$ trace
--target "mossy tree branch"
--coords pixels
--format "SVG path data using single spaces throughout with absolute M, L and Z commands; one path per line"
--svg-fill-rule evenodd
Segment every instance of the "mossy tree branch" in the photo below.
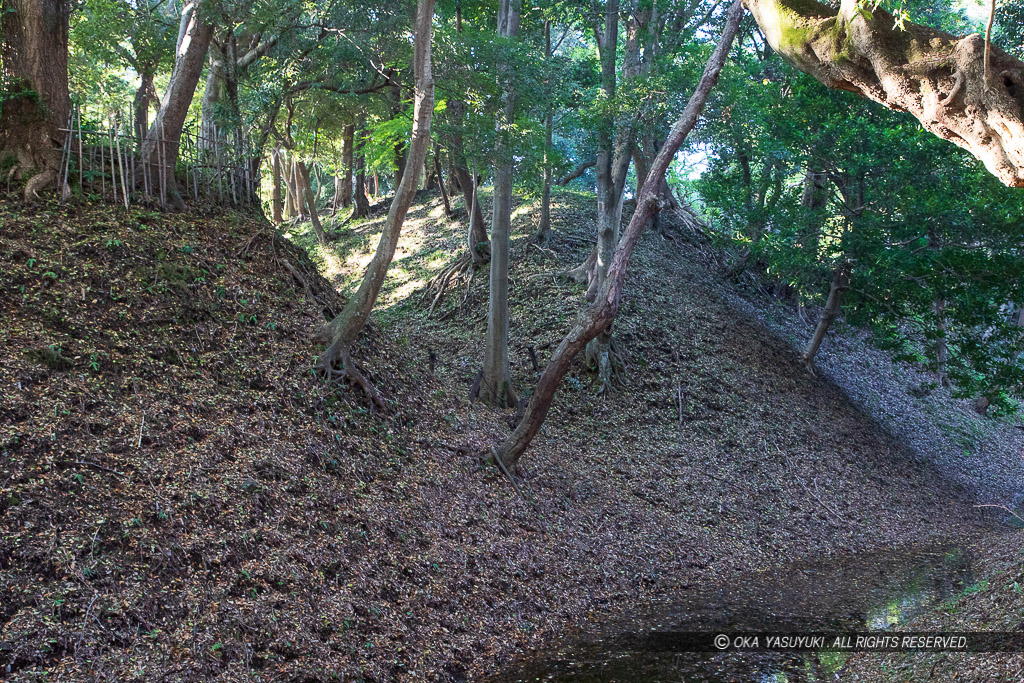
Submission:
M 986 81 L 984 61 L 985 43 L 983 36 L 974 34 L 961 38 L 927 27 L 906 22 L 901 29 L 890 14 L 880 9 L 870 12 L 857 7 L 855 0 L 844 0 L 838 10 L 811 0 L 743 0 L 772 47 L 789 63 L 831 88 L 847 90 L 878 102 L 891 109 L 911 113 L 928 131 L 969 151 L 1007 186 L 1024 187 L 1024 123 L 1021 112 L 1024 101 L 1024 63 L 993 46 L 991 53 L 991 70 L 994 77 Z

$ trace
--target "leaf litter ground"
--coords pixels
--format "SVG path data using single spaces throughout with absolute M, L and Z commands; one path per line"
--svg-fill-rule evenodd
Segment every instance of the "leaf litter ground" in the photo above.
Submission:
M 481 456 L 508 431 L 511 414 L 466 402 L 467 390 L 481 363 L 487 276 L 478 273 L 464 298 L 460 282 L 430 319 L 418 293 L 431 276 L 462 251 L 464 224 L 444 218 L 437 199 L 429 195 L 414 207 L 375 317 L 356 354 L 392 404 L 390 414 L 374 414 L 356 390 L 324 384 L 312 376 L 310 335 L 341 302 L 332 287 L 351 288 L 374 245 L 380 218 L 338 227 L 332 248 L 315 248 L 301 225 L 283 240 L 263 221 L 239 215 L 162 215 L 97 206 L 27 208 L 0 202 L 3 348 L 0 360 L 0 670 L 10 680 L 184 681 L 473 680 L 566 631 L 709 581 L 721 581 L 801 557 L 971 536 L 991 522 L 968 504 L 969 492 L 937 475 L 926 460 L 903 449 L 834 387 L 802 372 L 792 351 L 730 305 L 692 240 L 648 235 L 637 252 L 615 333 L 629 355 L 624 387 L 609 398 L 597 398 L 585 367 L 574 367 L 520 473 L 531 506 Z M 528 346 L 544 361 L 583 304 L 581 287 L 536 274 L 581 263 L 593 234 L 592 197 L 559 192 L 550 251 L 528 245 L 538 208 L 528 201 L 517 206 L 514 223 L 511 341 L 515 384 L 525 390 L 535 377 Z

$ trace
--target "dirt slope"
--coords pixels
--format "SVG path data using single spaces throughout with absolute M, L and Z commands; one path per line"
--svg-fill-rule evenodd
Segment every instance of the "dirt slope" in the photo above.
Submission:
M 630 373 L 620 393 L 597 400 L 582 366 L 570 376 L 522 472 L 531 507 L 479 455 L 508 429 L 509 414 L 466 403 L 466 393 L 482 357 L 486 278 L 478 274 L 461 309 L 429 320 L 415 293 L 460 251 L 464 225 L 444 219 L 437 200 L 415 206 L 376 319 L 358 356 L 394 404 L 390 415 L 371 414 L 360 394 L 324 385 L 311 376 L 308 335 L 339 302 L 303 254 L 259 221 L 234 215 L 199 217 L 161 216 L 96 207 L 33 209 L 0 202 L 0 331 L 0 675 L 12 680 L 207 681 L 470 680 L 571 625 L 708 580 L 802 556 L 972 535 L 990 522 L 971 507 L 970 493 L 894 442 L 834 387 L 801 372 L 791 350 L 733 307 L 681 235 L 673 243 L 649 234 L 638 251 L 616 333 L 630 355 Z M 552 250 L 527 246 L 537 207 L 525 203 L 515 212 L 512 330 L 514 381 L 526 389 L 534 374 L 526 348 L 536 347 L 542 363 L 582 303 L 580 287 L 533 275 L 583 260 L 593 231 L 591 198 L 561 192 L 556 199 Z M 342 227 L 336 248 L 312 254 L 327 275 L 344 289 L 371 251 L 379 222 Z M 464 296 L 460 286 L 440 308 L 445 313 Z

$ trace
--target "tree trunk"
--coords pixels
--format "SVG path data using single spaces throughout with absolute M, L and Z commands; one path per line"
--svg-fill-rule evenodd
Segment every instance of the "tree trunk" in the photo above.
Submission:
M 789 63 L 832 88 L 843 89 L 874 100 L 891 109 L 911 113 L 928 131 L 969 151 L 1007 186 L 1024 187 L 1024 63 L 992 45 L 991 50 L 991 71 L 994 78 L 988 80 L 984 65 L 985 39 L 976 33 L 962 39 L 931 28 L 906 22 L 899 28 L 890 14 L 879 7 L 865 12 L 855 0 L 842 0 L 838 9 L 809 0 L 744 0 L 770 45 Z
M 801 358 L 801 362 L 807 370 L 813 372 L 813 360 L 821 344 L 830 325 L 840 313 L 843 295 L 850 287 L 850 263 L 844 263 L 835 269 L 826 305 L 821 314 L 815 331 Z
M 434 85 L 431 66 L 431 30 L 435 0 L 418 0 L 414 34 L 414 57 L 413 64 L 415 95 L 411 141 L 409 148 L 410 169 L 398 187 L 387 217 L 375 255 L 368 266 L 360 286 L 339 315 L 321 329 L 316 336 L 317 340 L 329 344 L 315 364 L 319 371 L 329 377 L 341 374 L 361 386 L 375 404 L 383 408 L 383 401 L 379 393 L 355 366 L 350 356 L 351 348 L 365 324 L 373 308 L 396 249 L 404 219 L 414 198 L 420 172 L 430 144 L 430 130 L 434 101 Z
M 301 163 L 293 151 L 290 155 L 291 159 L 291 174 L 289 180 L 292 190 L 296 214 L 300 219 L 308 216 L 305 198 L 302 185 L 299 167 Z
M 550 165 L 549 152 L 552 146 L 553 130 L 553 117 L 550 107 L 545 115 L 545 146 L 543 160 L 542 198 L 540 222 L 535 237 L 535 241 L 542 246 L 547 245 L 550 240 L 550 207 L 552 174 Z M 551 20 L 546 20 L 544 26 L 545 54 L 545 60 L 549 68 L 552 54 L 551 45 Z
M 221 103 L 226 92 L 226 82 L 223 74 L 224 58 L 218 60 L 214 58 L 214 50 L 211 49 L 206 81 L 201 104 L 200 135 L 199 144 L 201 148 L 212 152 L 218 148 L 223 149 L 226 144 L 223 128 L 218 129 L 217 120 L 217 110 Z
M 343 134 L 342 171 L 342 179 L 340 201 L 342 207 L 347 208 L 352 205 L 353 187 L 352 177 L 353 171 L 353 161 L 354 125 L 349 124 L 344 127 Z
M 489 305 L 485 355 L 479 393 L 479 399 L 498 407 L 515 407 L 518 397 L 512 385 L 509 368 L 508 349 L 509 310 L 508 303 L 508 279 L 513 169 L 513 151 L 508 135 L 514 119 L 516 100 L 516 93 L 509 80 L 504 83 L 504 106 L 497 118 L 496 164 L 492 210 Z M 502 0 L 498 18 L 498 35 L 505 38 L 515 38 L 519 34 L 521 0 Z M 511 64 L 499 64 L 499 76 L 503 81 L 510 76 Z
M 59 180 L 62 151 L 67 136 L 58 129 L 69 126 L 70 102 L 68 83 L 68 45 L 70 6 L 66 0 L 7 0 L 3 3 L 0 24 L 2 35 L 3 100 L 0 109 L 0 160 L 12 157 L 15 162 L 7 177 L 29 175 L 23 195 L 26 200 L 36 197 L 39 190 Z
M 607 277 L 608 269 L 618 238 L 623 206 L 622 201 L 631 154 L 632 130 L 623 113 L 616 119 L 609 115 L 599 125 L 596 171 L 597 177 L 597 240 L 595 274 L 589 294 L 600 291 Z M 618 40 L 619 0 L 606 0 L 604 31 L 597 31 L 602 73 L 601 89 L 607 102 L 614 102 L 616 95 L 616 57 Z M 587 363 L 597 369 L 599 394 L 610 391 L 620 364 L 615 358 L 610 326 L 587 346 Z M 622 70 L 624 79 L 629 80 L 635 77 L 639 64 L 639 45 L 634 22 L 629 22 Z
M 188 19 L 186 32 L 179 48 L 172 74 L 159 111 L 152 124 L 142 147 L 141 156 L 149 166 L 158 166 L 162 161 L 165 171 L 168 194 L 174 208 L 184 209 L 185 205 L 176 185 L 174 175 L 179 152 L 180 139 L 187 114 L 203 69 L 206 54 L 212 38 L 214 27 L 205 15 L 206 11 L 205 1 L 197 0 L 194 11 Z
M 399 186 L 407 168 L 407 159 L 404 140 L 398 140 L 394 146 L 394 158 L 396 167 L 395 180 L 395 187 Z M 396 85 L 391 88 L 392 98 L 392 117 L 396 118 L 402 114 L 402 107 L 401 86 Z
M 300 191 L 304 191 L 306 199 L 306 207 L 319 244 L 322 245 L 327 245 L 327 239 L 318 215 L 316 204 L 316 197 L 311 186 L 309 167 L 297 158 L 295 162 L 298 178 L 300 185 Z
M 365 115 L 360 114 L 357 121 L 358 131 L 355 137 L 354 164 L 354 171 L 355 179 L 353 195 L 353 211 L 349 220 L 364 218 L 369 216 L 369 203 L 366 193 L 365 158 L 363 151 L 365 142 L 364 138 L 365 132 Z
M 605 284 L 593 303 L 579 317 L 573 327 L 557 347 L 540 377 L 521 421 L 497 450 L 497 455 L 508 468 L 515 465 L 541 427 L 557 389 L 576 354 L 613 321 L 619 307 L 628 261 L 644 228 L 660 207 L 656 183 L 645 183 L 635 211 L 614 255 Z M 711 55 L 696 89 L 679 119 L 673 126 L 652 164 L 648 179 L 661 178 L 683 142 L 696 123 L 708 96 L 715 84 L 738 29 L 743 12 L 740 0 L 735 0 L 729 11 L 719 44 Z
M 151 104 L 156 103 L 159 107 L 159 97 L 156 93 L 154 79 L 154 67 L 145 69 L 140 74 L 140 85 L 136 92 L 133 102 L 134 120 L 134 134 L 137 138 L 140 150 L 149 127 L 149 109 Z
M 282 215 L 282 201 L 281 170 L 280 155 L 278 149 L 274 148 L 271 152 L 272 162 L 271 172 L 272 178 L 272 220 L 275 225 L 279 225 L 283 222 Z
M 948 358 L 948 348 L 946 339 L 947 333 L 947 328 L 945 314 L 945 308 L 946 302 L 942 297 L 934 299 L 933 310 L 936 317 L 936 333 L 937 331 L 935 354 L 937 379 L 940 386 L 948 389 L 951 385 L 948 375 L 946 373 L 946 366 Z
M 440 150 L 439 145 L 435 144 L 434 151 L 434 164 L 438 187 L 442 197 L 446 217 L 452 216 L 452 212 L 442 173 L 440 158 Z
M 293 185 L 294 172 L 293 167 L 293 160 L 290 154 L 284 156 L 282 167 L 283 174 L 282 178 L 285 190 L 285 218 L 290 220 L 298 216 L 299 212 L 298 204 Z M 283 150 L 279 150 L 279 155 L 284 155 Z
M 490 258 L 490 248 L 488 235 L 484 223 L 484 219 L 480 205 L 477 199 L 475 174 L 471 174 L 464 165 L 456 164 L 455 169 L 457 181 L 462 191 L 469 221 L 467 233 L 467 244 L 475 263 L 479 265 L 488 262 Z
M 336 159 L 335 162 L 335 171 L 333 177 L 333 188 L 332 198 L 330 203 L 332 215 L 336 213 L 339 202 L 340 204 L 341 188 L 340 160 Z
M 464 151 L 463 136 L 460 127 L 465 118 L 465 103 L 457 97 L 452 97 L 448 105 L 451 111 L 452 120 L 458 122 L 451 136 L 450 152 L 454 172 L 452 176 L 458 185 L 463 197 L 468 219 L 467 245 L 475 265 L 480 265 L 489 261 L 490 257 L 488 238 L 481 209 L 477 201 L 475 190 L 475 174 L 471 177 Z M 462 34 L 462 22 L 461 9 L 457 4 L 457 33 Z

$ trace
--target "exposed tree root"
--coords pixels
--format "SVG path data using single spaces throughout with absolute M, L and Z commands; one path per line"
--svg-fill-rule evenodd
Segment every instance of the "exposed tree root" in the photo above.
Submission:
M 531 276 L 530 280 L 536 280 L 550 278 L 557 280 L 566 280 L 583 284 L 591 285 L 595 279 L 596 250 L 592 250 L 590 255 L 586 261 L 575 267 L 570 269 L 557 271 L 547 271 Z
M 483 373 L 480 374 L 480 383 L 473 399 L 478 400 L 493 406 L 501 408 L 514 408 L 518 406 L 519 402 L 519 396 L 513 387 L 511 381 L 508 379 L 503 380 L 497 387 L 483 379 Z
M 51 169 L 46 169 L 41 172 L 34 175 L 28 180 L 24 189 L 24 201 L 31 201 L 39 197 L 38 191 L 54 182 L 56 178 L 56 172 Z
M 585 361 L 588 369 L 596 371 L 597 395 L 607 395 L 623 384 L 627 367 L 625 355 L 623 350 L 614 337 L 610 338 L 607 343 L 602 343 L 600 336 L 589 341 L 585 350 Z
M 461 308 L 468 299 L 469 289 L 475 275 L 475 265 L 471 254 L 467 252 L 446 266 L 436 275 L 429 282 L 421 295 L 420 301 L 422 305 L 428 298 L 432 298 L 428 314 L 428 318 L 433 315 L 435 308 L 442 299 L 449 286 L 463 276 L 467 276 L 466 289 L 461 302 L 457 308 Z
M 332 383 L 344 380 L 359 387 L 377 408 L 384 412 L 388 410 L 382 394 L 357 365 L 352 358 L 348 349 L 341 349 L 332 344 L 318 359 L 313 368 L 320 377 Z

